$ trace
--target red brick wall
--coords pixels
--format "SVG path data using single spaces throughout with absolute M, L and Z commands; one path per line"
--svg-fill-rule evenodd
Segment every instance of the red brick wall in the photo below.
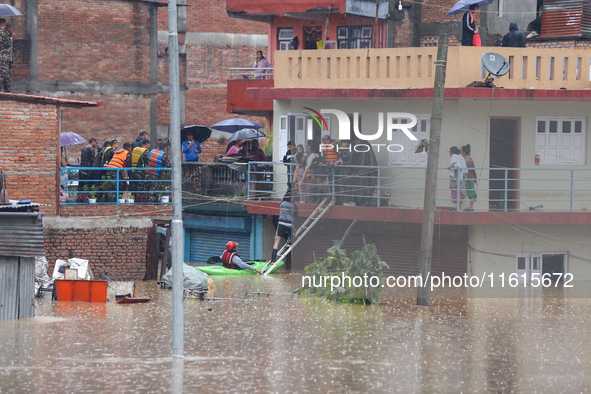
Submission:
M 72 229 L 44 229 L 44 242 L 47 260 L 50 264 L 49 272 L 52 273 L 56 259 L 68 260 L 70 249 L 75 257 L 89 260 L 89 265 L 95 277 L 99 279 L 102 275 L 107 275 L 113 280 L 124 281 L 143 280 L 145 276 L 146 266 L 147 234 L 149 229 L 131 228 L 120 228 Z
M 39 78 L 76 81 L 83 80 L 130 82 L 149 82 L 149 5 L 139 2 L 96 0 L 89 1 L 83 0 L 41 0 L 38 4 L 38 44 Z
M 451 22 L 460 22 L 463 15 L 463 13 L 458 15 L 446 17 L 445 15 L 449 10 L 458 0 L 428 0 L 423 2 L 421 10 L 421 23 L 428 23 Z M 475 12 L 474 15 L 476 19 L 476 24 L 480 26 L 480 16 L 479 12 Z
M 591 40 L 558 40 L 556 41 L 527 41 L 527 47 L 536 48 L 557 48 L 580 49 L 586 49 L 591 48 Z
M 438 36 L 423 36 L 421 37 L 420 46 L 423 47 L 434 47 L 438 46 Z M 449 35 L 448 38 L 448 45 L 451 46 L 457 46 L 461 45 L 461 36 L 459 40 L 455 35 Z
M 394 21 L 394 28 L 395 32 L 394 33 L 395 38 L 394 47 L 408 47 L 412 46 L 413 34 L 413 29 L 411 21 L 407 19 L 399 20 Z
M 229 17 L 226 11 L 226 0 L 188 0 L 186 9 L 187 11 L 187 31 L 194 32 L 211 32 L 234 33 L 246 33 L 267 34 L 267 24 L 265 23 L 248 21 Z M 168 30 L 168 17 L 167 8 L 160 8 L 158 13 L 159 23 L 159 30 Z
M 121 143 L 121 147 L 124 142 L 132 142 L 139 134 L 140 130 L 150 130 L 150 97 L 135 95 L 107 95 L 75 94 L 61 93 L 52 96 L 72 100 L 101 101 L 101 106 L 96 108 L 62 108 L 62 131 L 70 131 L 78 133 L 87 140 L 92 136 L 98 137 L 100 147 L 106 139 L 117 138 Z M 86 144 L 67 147 L 68 158 L 72 164 L 77 164 L 80 157 L 80 151 Z
M 60 216 L 71 217 L 71 216 L 88 217 L 107 217 L 114 216 L 137 217 L 159 217 L 172 215 L 172 205 L 146 204 L 141 204 L 94 204 L 72 205 L 61 205 L 60 210 Z
M 49 214 L 55 214 L 56 165 L 57 143 L 57 111 L 55 106 L 22 103 L 9 101 L 0 101 L 0 170 L 7 172 L 7 188 L 10 198 L 19 200 L 30 199 L 34 202 L 53 205 L 42 209 Z

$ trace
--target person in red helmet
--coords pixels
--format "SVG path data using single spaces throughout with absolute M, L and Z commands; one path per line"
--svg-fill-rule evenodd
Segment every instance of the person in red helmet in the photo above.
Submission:
M 230 240 L 226 245 L 226 249 L 220 257 L 222 261 L 224 267 L 231 269 L 247 269 L 255 271 L 260 274 L 261 271 L 247 264 L 241 259 L 237 253 L 237 248 L 239 244 Z

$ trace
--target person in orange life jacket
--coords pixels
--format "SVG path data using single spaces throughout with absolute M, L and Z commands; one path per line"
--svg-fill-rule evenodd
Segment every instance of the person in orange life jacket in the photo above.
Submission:
M 291 247 L 292 225 L 292 211 L 294 207 L 293 202 L 294 201 L 291 189 L 288 189 L 286 192 L 280 205 L 280 211 L 277 229 L 275 236 L 271 260 L 271 264 L 275 264 L 281 238 L 285 237 L 287 247 Z
M 118 141 L 112 145 L 116 148 L 112 149 L 115 151 L 111 159 L 107 165 L 107 168 L 125 168 L 130 166 L 130 156 L 131 144 L 125 142 L 122 149 L 116 149 L 119 145 Z M 130 179 L 126 170 L 121 171 L 111 173 L 112 178 L 122 180 Z M 120 180 L 119 189 L 120 192 L 127 191 L 128 187 L 128 183 Z
M 202 153 L 202 149 L 200 145 L 199 141 L 194 140 L 194 135 L 191 131 L 187 135 L 187 140 L 182 145 L 182 151 L 185 156 L 185 162 L 198 162 L 199 158 L 199 153 Z
M 230 240 L 226 245 L 226 251 L 224 251 L 220 257 L 225 268 L 234 269 L 248 269 L 254 271 L 258 273 L 262 273 L 261 271 L 247 264 L 241 259 L 237 253 L 237 248 L 239 244 Z
M 334 171 L 334 166 L 339 157 L 337 150 L 337 146 L 341 143 L 337 140 L 332 140 L 329 135 L 324 135 L 322 138 L 321 151 L 323 158 L 323 163 L 329 167 L 323 167 L 321 166 L 316 168 L 317 181 L 319 186 L 316 195 L 316 202 L 320 202 L 324 198 L 323 194 L 330 192 L 323 186 L 325 180 L 328 180 L 328 175 Z
M 144 168 L 148 166 L 149 158 L 150 146 L 150 142 L 148 139 L 144 139 L 141 147 L 137 147 L 132 150 L 131 157 L 131 168 Z M 132 180 L 130 183 L 130 190 L 135 191 L 146 191 L 144 179 L 145 179 L 146 171 L 132 170 L 130 176 Z
M 168 141 L 160 141 L 158 144 L 158 149 L 154 149 L 150 151 L 149 156 L 148 167 L 151 169 L 146 171 L 145 180 L 151 182 L 146 182 L 146 185 L 149 191 L 153 192 L 162 191 L 164 186 L 170 185 L 170 183 L 161 184 L 158 180 L 162 177 L 163 173 L 159 168 L 171 168 L 171 163 L 167 153 L 168 147 Z M 158 199 L 158 194 L 152 192 L 149 196 L 150 202 L 156 202 Z

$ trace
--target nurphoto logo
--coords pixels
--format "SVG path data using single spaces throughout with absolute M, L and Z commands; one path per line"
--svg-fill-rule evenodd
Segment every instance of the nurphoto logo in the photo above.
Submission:
M 331 114 L 337 117 L 338 125 L 338 140 L 351 140 L 351 129 L 350 118 L 345 112 L 335 109 L 321 109 L 320 112 L 308 107 L 303 107 L 313 113 L 306 113 L 313 119 L 308 119 L 308 139 L 313 139 L 312 120 L 314 119 L 319 126 L 328 130 L 328 126 L 323 114 Z M 401 130 L 411 141 L 418 141 L 417 137 L 412 134 L 411 130 L 417 123 L 417 119 L 415 115 L 409 113 L 387 112 L 385 116 L 386 120 L 386 136 L 388 141 L 393 140 L 393 130 Z M 363 141 L 374 141 L 379 139 L 383 135 L 384 129 L 384 112 L 378 112 L 378 129 L 376 133 L 368 135 L 362 134 L 359 128 L 359 112 L 353 112 L 353 130 L 355 137 Z M 398 144 L 381 144 L 373 143 L 371 144 L 355 144 L 352 149 L 357 152 L 366 152 L 370 150 L 371 146 L 376 147 L 379 153 L 381 147 L 385 147 L 390 152 L 400 152 L 404 149 L 402 145 Z M 347 150 L 351 151 L 352 146 L 342 147 L 336 146 L 336 151 L 343 150 Z M 394 119 L 406 119 L 408 123 L 394 123 Z M 320 144 L 320 149 L 331 147 L 333 144 Z

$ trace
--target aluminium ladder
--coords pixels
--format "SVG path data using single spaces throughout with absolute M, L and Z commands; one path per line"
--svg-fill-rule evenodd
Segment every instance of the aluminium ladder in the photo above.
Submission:
M 284 244 L 278 252 L 278 256 L 275 261 L 282 261 L 290 252 L 309 231 L 318 221 L 335 203 L 335 197 L 326 206 L 327 198 L 324 198 L 321 202 L 296 231 L 294 235 L 295 241 L 290 245 Z M 266 276 L 274 269 L 274 263 L 273 265 L 270 260 L 261 270 L 264 276 Z M 265 273 L 268 266 L 269 268 Z

